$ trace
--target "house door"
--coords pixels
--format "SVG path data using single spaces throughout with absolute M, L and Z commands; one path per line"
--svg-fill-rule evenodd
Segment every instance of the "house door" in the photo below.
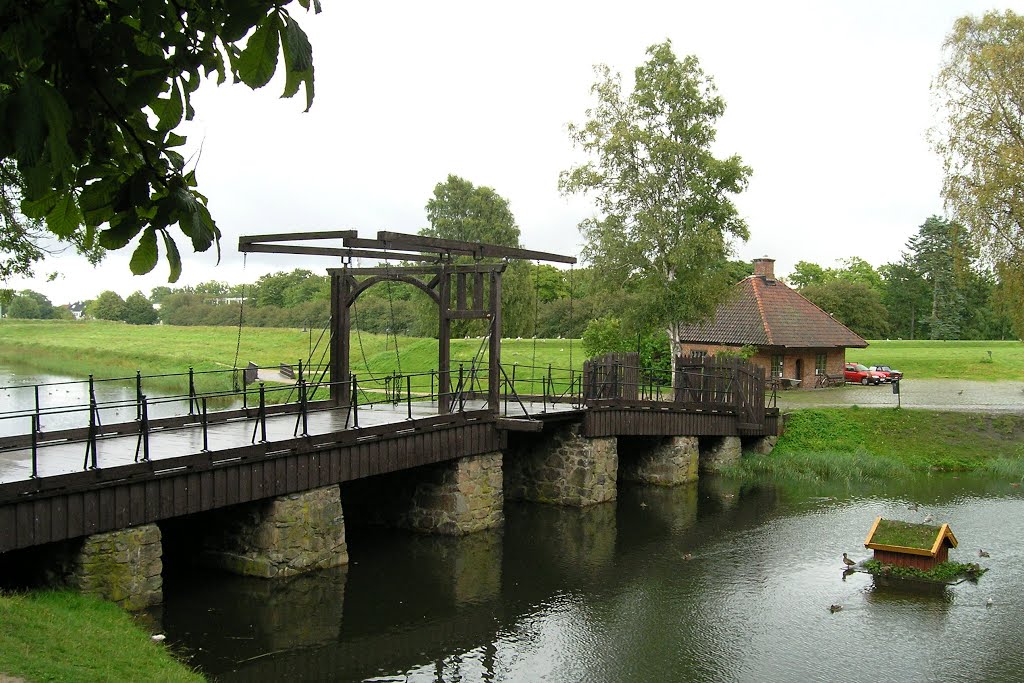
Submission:
M 803 360 L 798 358 L 795 363 L 795 379 L 802 380 L 803 378 Z

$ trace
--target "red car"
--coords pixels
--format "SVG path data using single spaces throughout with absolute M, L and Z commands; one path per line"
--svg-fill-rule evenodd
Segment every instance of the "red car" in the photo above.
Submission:
M 844 370 L 845 381 L 849 383 L 859 383 L 863 385 L 873 384 L 879 385 L 886 380 L 886 374 L 869 370 L 866 366 L 855 363 L 846 363 Z

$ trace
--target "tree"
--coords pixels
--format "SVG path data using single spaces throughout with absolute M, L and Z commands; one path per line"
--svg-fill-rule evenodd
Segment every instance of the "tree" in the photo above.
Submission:
M 809 285 L 801 290 L 801 294 L 848 327 L 860 336 L 870 339 L 885 338 L 888 333 L 887 312 L 881 301 L 879 293 L 863 283 L 837 279 L 821 284 Z
M 7 316 L 11 318 L 30 319 L 49 319 L 54 317 L 54 307 L 46 296 L 32 290 L 22 290 L 13 296 L 7 308 Z
M 678 61 L 668 42 L 648 47 L 649 60 L 636 69 L 634 91 L 624 96 L 620 76 L 603 65 L 594 68 L 598 79 L 591 89 L 597 101 L 582 124 L 569 124 L 570 136 L 590 159 L 562 173 L 559 187 L 566 194 L 584 193 L 595 197 L 597 214 L 579 224 L 585 239 L 584 256 L 602 275 L 599 281 L 613 297 L 624 291 L 638 296 L 625 321 L 638 331 L 653 325 L 668 330 L 673 352 L 678 351 L 680 325 L 708 318 L 728 295 L 732 283 L 726 263 L 733 238 L 747 239 L 748 230 L 729 197 L 745 189 L 751 170 L 736 156 L 718 160 L 711 152 L 717 119 L 724 113 L 725 104 L 693 55 Z
M 520 247 L 520 231 L 506 199 L 489 187 L 479 186 L 450 173 L 445 182 L 438 183 L 426 205 L 426 214 L 431 226 L 422 230 L 419 234 L 438 238 L 479 242 L 511 247 Z M 519 336 L 532 335 L 535 325 L 535 285 L 529 264 L 521 261 L 512 261 L 505 270 L 502 281 L 502 333 L 507 336 Z M 452 336 L 484 333 L 478 321 L 452 321 Z M 427 307 L 423 307 L 425 317 Z
M 930 309 L 930 299 L 927 283 L 918 271 L 905 261 L 900 263 L 887 265 L 882 267 L 882 275 L 884 284 L 882 298 L 883 304 L 888 312 L 891 334 L 898 338 L 917 339 L 926 333 L 926 317 L 924 313 Z
M 93 249 L 121 249 L 138 237 L 130 265 L 134 273 L 150 272 L 159 260 L 157 236 L 161 236 L 173 283 L 181 272 L 180 256 L 171 230 L 176 224 L 198 252 L 219 244 L 220 233 L 197 186 L 196 173 L 176 149 L 187 141 L 174 130 L 195 115 L 190 98 L 204 78 L 216 72 L 218 84 L 230 79 L 259 89 L 277 72 L 279 54 L 283 58 L 286 81 L 283 96 L 291 97 L 304 85 L 307 111 L 313 100 L 313 55 L 307 36 L 278 0 L 227 0 L 212 3 L 199 0 L 30 0 L 0 3 L 0 159 L 16 161 L 23 214 L 30 221 L 42 220 L 54 237 Z M 33 234 L 5 221 L 3 240 L 14 240 L 16 253 L 33 261 L 38 244 Z M 311 0 L 297 0 L 308 11 Z M 319 0 L 313 0 L 314 10 L 320 12 Z
M 157 322 L 159 316 L 152 303 L 140 291 L 136 291 L 125 299 L 123 310 L 123 320 L 129 324 L 138 325 L 151 325 Z
M 1024 80 L 1024 17 L 1008 10 L 1003 12 L 991 11 L 979 18 L 969 16 L 958 19 L 944 42 L 945 57 L 932 91 L 944 109 L 945 118 L 942 126 L 933 131 L 934 146 L 943 158 L 945 170 L 943 194 L 950 216 L 966 227 L 986 258 L 997 270 L 1008 275 L 1010 270 L 1024 272 L 1024 173 L 1024 91 L 1019 87 Z M 1018 328 L 1018 334 L 1024 334 L 1024 328 Z
M 102 320 L 120 321 L 124 320 L 125 301 L 115 292 L 108 290 L 103 292 L 94 300 L 89 303 L 86 308 L 86 314 L 91 317 Z
M 975 258 L 974 249 L 967 241 L 964 229 L 959 225 L 937 216 L 931 216 L 921 225 L 917 233 L 908 240 L 906 259 L 927 283 L 931 293 L 931 311 L 928 320 L 931 339 L 960 339 L 960 318 L 964 315 L 966 305 L 962 291 L 962 286 Z
M 793 272 L 789 274 L 785 280 L 799 290 L 810 285 L 820 285 L 835 279 L 835 275 L 833 270 L 824 268 L 818 264 L 804 261 L 798 261 L 794 266 Z

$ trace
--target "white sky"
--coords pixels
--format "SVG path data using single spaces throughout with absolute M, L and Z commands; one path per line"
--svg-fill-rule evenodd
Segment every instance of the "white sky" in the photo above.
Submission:
M 318 271 L 337 264 L 333 259 L 251 254 L 244 271 L 236 240 L 240 234 L 355 228 L 366 238 L 383 229 L 412 233 L 426 226 L 424 207 L 435 185 L 452 173 L 493 189 L 509 200 L 526 248 L 579 255 L 580 239 L 576 224 L 592 212 L 588 200 L 559 196 L 558 173 L 581 159 L 570 143 L 565 124 L 584 119 L 595 63 L 607 63 L 629 83 L 648 46 L 670 37 L 677 56 L 696 54 L 727 104 L 715 148 L 720 157 L 736 153 L 754 170 L 749 189 L 735 200 L 750 229 L 750 241 L 736 246 L 737 258 L 773 257 L 782 276 L 800 259 L 827 265 L 856 254 L 876 266 L 898 260 L 906 240 L 929 215 L 941 213 L 941 164 L 926 142 L 926 131 L 935 121 L 929 87 L 940 62 L 942 41 L 957 17 L 994 9 L 990 4 L 963 0 L 827 2 L 772 1 L 676 2 L 393 2 L 355 3 L 326 0 L 322 15 L 305 14 L 296 3 L 290 8 L 312 39 L 316 72 L 316 97 L 312 111 L 304 114 L 302 97 L 282 101 L 277 80 L 256 93 L 241 85 L 204 85 L 193 99 L 198 117 L 184 129 L 194 150 L 203 147 L 197 170 L 200 186 L 223 233 L 221 263 L 216 267 L 213 252 L 192 255 L 187 237 L 178 238 L 185 265 L 178 286 L 212 280 L 250 283 L 265 272 L 303 267 Z M 13 280 L 8 286 L 39 290 L 57 304 L 93 297 L 107 288 L 126 295 L 167 283 L 166 262 L 146 277 L 129 274 L 130 247 L 108 257 L 97 270 L 69 253 L 45 261 L 34 280 Z M 1024 1 L 1013 1 L 997 7 L 1024 11 Z M 43 275 L 57 271 L 57 280 L 46 282 Z

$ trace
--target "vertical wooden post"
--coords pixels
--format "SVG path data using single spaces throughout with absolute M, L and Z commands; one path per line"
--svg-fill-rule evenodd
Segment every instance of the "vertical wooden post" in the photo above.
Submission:
M 329 342 L 330 350 L 330 397 L 335 406 L 349 406 L 350 393 L 347 389 L 346 383 L 349 377 L 350 363 L 349 351 L 350 313 L 349 309 L 351 289 L 351 282 L 346 266 L 339 272 L 332 273 L 331 282 L 331 334 Z
M 451 272 L 448 266 L 441 266 L 438 285 L 439 305 L 439 324 L 438 335 L 439 347 L 438 370 L 438 412 L 442 414 L 451 412 L 452 398 L 450 376 L 450 323 L 449 312 L 451 300 Z
M 488 398 L 488 409 L 493 413 L 499 413 L 500 387 L 501 337 L 502 333 L 501 301 L 502 286 L 502 270 L 493 271 L 490 276 L 489 312 L 492 317 L 489 345 Z

